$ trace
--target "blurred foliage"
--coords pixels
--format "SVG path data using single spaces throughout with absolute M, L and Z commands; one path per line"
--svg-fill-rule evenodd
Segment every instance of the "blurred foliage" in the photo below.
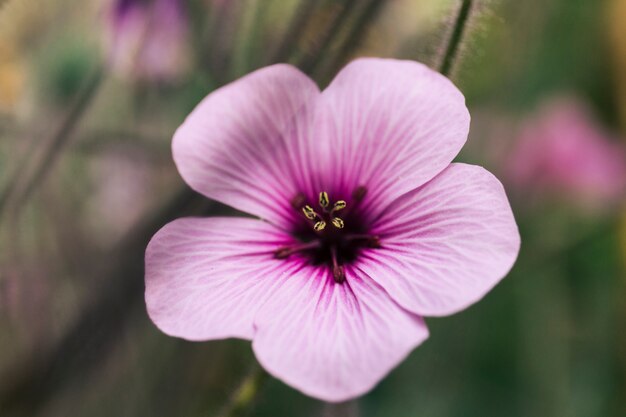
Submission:
M 42 63 L 37 63 L 36 67 L 40 71 L 46 71 L 46 74 L 37 74 L 37 79 L 45 83 L 41 88 L 42 99 L 51 99 L 62 104 L 69 104 L 66 102 L 76 96 L 85 83 L 88 77 L 93 70 L 98 57 L 94 51 L 83 44 L 73 39 L 69 38 L 60 41 L 58 44 L 53 44 L 50 49 L 47 49 L 41 58 Z
M 194 71 L 167 85 L 130 83 L 106 73 L 56 154 L 55 160 L 27 200 L 0 215 L 0 398 L 0 416 L 133 416 L 212 415 L 224 405 L 254 361 L 248 341 L 231 340 L 195 344 L 164 336 L 148 321 L 143 304 L 141 264 L 145 239 L 169 218 L 207 212 L 194 195 L 179 208 L 174 197 L 184 187 L 172 163 L 169 147 L 173 132 L 192 108 L 211 90 L 252 70 L 278 60 L 298 65 L 324 85 L 343 64 L 355 56 L 370 55 L 417 59 L 437 68 L 459 3 L 452 0 L 394 0 L 389 2 L 338 0 L 323 0 L 309 7 L 297 0 L 190 0 Z M 432 337 L 354 407 L 362 417 L 395 416 L 626 416 L 626 310 L 623 273 L 626 239 L 618 240 L 620 212 L 588 217 L 565 205 L 529 207 L 523 197 L 510 193 L 524 241 L 519 261 L 509 276 L 480 303 L 453 317 L 428 320 Z M 588 100 L 608 126 L 617 129 L 620 114 L 626 114 L 626 100 L 616 85 L 626 85 L 623 56 L 626 34 L 622 21 L 607 28 L 623 0 L 547 0 L 476 0 L 459 57 L 450 75 L 467 97 L 473 121 L 470 143 L 460 159 L 490 167 L 491 145 L 480 138 L 498 133 L 500 142 L 513 140 L 516 125 L 546 96 L 572 90 Z M 106 67 L 101 17 L 107 1 L 52 0 L 38 4 L 9 0 L 0 6 L 0 199 L 25 167 L 31 167 L 84 89 L 85 81 L 98 66 Z M 305 396 L 275 380 L 269 380 L 249 413 L 255 416 L 307 416 L 340 415 L 336 409 Z

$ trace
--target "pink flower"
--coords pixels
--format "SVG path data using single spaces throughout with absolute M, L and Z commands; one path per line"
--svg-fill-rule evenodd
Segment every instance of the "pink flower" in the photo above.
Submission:
M 194 341 L 235 337 L 253 340 L 253 349 L 262 366 L 276 377 L 307 394 L 329 401 L 342 401 L 367 392 L 429 335 L 422 316 L 444 316 L 460 311 L 483 297 L 510 269 L 519 251 L 519 234 L 503 188 L 497 179 L 480 167 L 450 163 L 467 139 L 470 118 L 462 95 L 448 79 L 416 62 L 363 58 L 348 64 L 322 94 L 311 80 L 290 65 L 276 65 L 261 69 L 210 94 L 192 113 L 174 135 L 173 155 L 183 179 L 200 193 L 260 218 L 183 218 L 166 225 L 153 237 L 146 252 L 146 302 L 150 317 L 164 333 Z
M 108 61 L 112 71 L 124 78 L 152 81 L 173 81 L 184 73 L 188 65 L 188 51 L 187 46 L 188 20 L 181 0 L 114 0 L 108 18 L 108 30 L 107 37 L 109 53 Z
M 513 185 L 525 193 L 542 196 L 555 195 L 568 198 L 586 208 L 600 208 L 613 204 L 622 198 L 626 189 L 626 152 L 623 146 L 603 130 L 594 119 L 588 108 L 578 100 L 567 98 L 559 98 L 546 104 L 525 124 L 520 133 L 507 161 L 507 176 Z

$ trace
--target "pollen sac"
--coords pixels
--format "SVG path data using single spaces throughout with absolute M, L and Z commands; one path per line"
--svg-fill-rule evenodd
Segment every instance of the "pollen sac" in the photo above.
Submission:
M 333 268 L 333 277 L 335 282 L 339 284 L 341 284 L 346 281 L 345 280 L 345 271 L 343 266 L 341 265 L 335 265 Z
M 306 200 L 306 199 L 304 195 L 305 194 L 299 193 L 294 196 L 290 202 L 293 208 L 298 209 L 300 209 L 305 204 Z
M 345 225 L 343 220 L 340 218 L 336 217 L 332 219 L 332 223 L 335 227 L 340 229 L 344 228 Z
M 355 201 L 358 202 L 362 201 L 365 197 L 367 193 L 367 189 L 365 186 L 361 185 L 356 188 L 353 192 L 352 196 Z
M 322 208 L 326 209 L 328 207 L 330 203 L 328 193 L 323 191 L 324 192 L 320 192 L 319 197 L 319 204 Z
M 303 207 L 302 210 L 305 216 L 310 220 L 314 220 L 317 216 L 317 215 L 313 209 L 313 208 L 308 205 L 307 205 Z
M 335 203 L 333 206 L 333 211 L 338 211 L 344 209 L 347 205 L 347 204 L 344 200 L 340 200 L 336 202 Z
M 298 194 L 291 202 L 302 203 L 299 209 L 311 223 L 314 231 L 319 232 L 323 231 L 330 222 L 336 229 L 343 229 L 345 225 L 343 219 L 336 217 L 336 212 L 337 212 L 346 208 L 347 204 L 345 200 L 338 200 L 333 203 L 326 191 L 319 192 L 319 205 L 322 209 L 322 211 L 315 211 L 311 205 L 301 202 L 304 197 L 303 194 Z
M 286 259 L 291 253 L 290 248 L 286 247 L 284 247 L 277 249 L 274 253 L 274 257 L 277 259 Z
M 326 222 L 322 220 L 323 221 L 319 221 L 314 224 L 313 229 L 316 231 L 320 231 L 324 230 L 326 226 Z

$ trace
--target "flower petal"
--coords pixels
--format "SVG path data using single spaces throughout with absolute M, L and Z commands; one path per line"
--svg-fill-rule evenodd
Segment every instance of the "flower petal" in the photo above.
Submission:
M 370 211 L 382 210 L 397 197 L 424 184 L 448 166 L 466 141 L 469 129 L 470 117 L 461 92 L 446 77 L 417 62 L 386 59 L 365 58 L 353 61 L 342 70 L 322 94 L 327 119 L 323 126 L 328 131 L 322 136 L 328 141 L 329 157 L 332 161 L 325 181 L 330 184 L 338 184 L 338 189 L 351 191 L 361 184 L 368 188 L 368 197 L 364 203 L 372 207 Z
M 381 238 L 383 248 L 364 252 L 358 266 L 385 288 L 392 298 L 409 311 L 425 316 L 443 316 L 462 310 L 480 299 L 509 272 L 518 254 L 520 245 L 520 236 L 509 204 L 502 185 L 493 175 L 480 167 L 462 164 L 452 164 L 446 170 L 422 187 L 407 194 L 394 202 L 377 222 L 372 231 Z
M 286 280 L 259 311 L 255 322 L 257 330 L 253 342 L 253 348 L 259 361 L 271 374 L 307 394 L 326 401 L 342 401 L 361 395 L 372 388 L 414 348 L 428 338 L 428 331 L 422 319 L 404 310 L 393 301 L 378 284 L 357 268 L 346 269 L 347 281 L 343 284 L 335 284 L 327 269 L 303 264 L 300 268 L 294 267 L 291 280 Z
M 295 142 L 300 138 L 308 140 L 309 135 L 293 135 L 289 134 L 298 115 L 313 107 L 320 93 L 315 83 L 295 68 L 288 65 L 278 64 L 258 70 L 214 92 L 202 101 L 178 129 L 173 140 L 174 159 L 181 175 L 192 188 L 209 197 L 248 213 L 256 215 L 278 225 L 286 225 L 285 219 L 292 218 L 294 210 L 289 207 L 289 202 L 302 188 L 298 181 L 307 180 L 311 175 L 307 171 L 310 142 Z
M 290 243 L 290 238 L 277 228 L 262 221 L 242 218 L 186 218 L 173 221 L 161 229 L 150 242 L 146 252 L 145 297 L 150 318 L 166 334 L 192 340 L 220 339 L 228 337 L 253 338 L 253 319 L 256 311 L 271 293 L 278 280 L 271 279 L 280 275 L 286 264 L 273 258 L 272 251 L 284 244 Z

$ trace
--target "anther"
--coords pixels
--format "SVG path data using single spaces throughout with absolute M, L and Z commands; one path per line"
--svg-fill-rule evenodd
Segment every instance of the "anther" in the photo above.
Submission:
M 302 210 L 304 214 L 309 220 L 313 220 L 317 218 L 318 217 L 317 213 L 313 210 L 313 208 L 308 205 L 304 205 L 306 206 L 302 207 Z
M 370 248 L 374 248 L 374 249 L 383 247 L 382 246 L 380 240 L 381 239 L 377 236 L 371 236 L 370 238 L 366 240 L 366 245 Z
M 332 223 L 336 228 L 340 229 L 344 228 L 344 221 L 340 218 L 336 217 L 332 219 Z
M 372 248 L 381 248 L 382 246 L 381 241 L 379 237 L 375 235 L 361 234 L 348 234 L 343 237 L 349 241 L 358 240 L 363 242 L 367 247 Z
M 333 212 L 338 211 L 344 209 L 347 205 L 345 201 L 344 200 L 340 200 L 336 202 L 335 202 L 332 209 Z
M 333 267 L 333 277 L 335 282 L 339 284 L 343 283 L 345 280 L 345 271 L 343 266 L 341 265 L 337 265 Z
M 274 253 L 274 257 L 277 259 L 285 259 L 290 256 L 294 252 L 292 248 L 286 247 L 285 247 L 277 249 Z
M 323 191 L 319 193 L 319 204 L 321 207 L 325 209 L 329 206 L 330 202 L 329 200 L 328 193 L 324 191 Z
M 361 185 L 354 190 L 352 194 L 352 198 L 357 202 L 359 202 L 363 200 L 367 193 L 367 189 L 365 186 Z
M 291 199 L 290 203 L 292 207 L 296 209 L 300 209 L 304 205 L 306 201 L 306 197 L 302 193 L 298 193 Z
M 273 252 L 276 259 L 285 259 L 296 252 L 303 251 L 311 249 L 318 248 L 320 244 L 319 241 L 312 241 L 312 242 L 297 244 L 292 246 L 288 246 L 282 247 Z
M 335 282 L 340 284 L 345 281 L 345 270 L 343 266 L 338 263 L 337 254 L 337 250 L 336 246 L 331 246 L 330 250 L 333 268 L 333 277 Z
M 324 230 L 326 226 L 326 222 L 322 220 L 321 221 L 317 221 L 313 226 L 313 229 L 316 231 L 320 231 Z

